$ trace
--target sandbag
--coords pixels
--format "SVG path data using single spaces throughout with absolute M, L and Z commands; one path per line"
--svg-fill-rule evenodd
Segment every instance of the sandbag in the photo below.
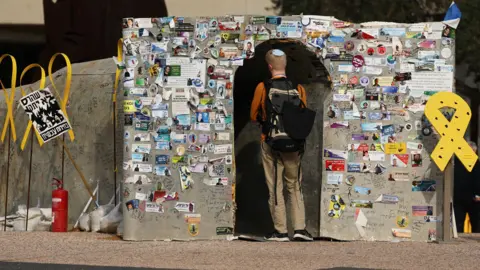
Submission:
M 40 211 L 42 216 L 42 220 L 48 221 L 52 221 L 52 209 L 50 208 L 40 208 Z M 29 215 L 30 217 L 30 212 Z
M 79 229 L 86 232 L 90 231 L 91 219 L 89 214 L 85 213 L 83 213 L 79 219 Z
M 98 208 L 90 213 L 90 217 L 91 223 L 90 222 L 91 230 L 92 232 L 96 232 L 100 231 L 100 225 L 101 219 L 109 213 L 115 206 L 116 205 L 110 204 L 106 204 L 108 205 L 103 205 Z
M 110 213 L 102 218 L 100 224 L 100 231 L 106 233 L 116 233 L 118 225 L 120 224 L 123 218 L 123 216 L 121 212 L 121 208 L 120 205 L 122 204 L 118 204 Z
M 24 218 L 17 218 L 13 223 L 14 232 L 15 231 L 25 231 L 26 223 L 26 219 Z M 31 232 L 32 231 L 36 228 L 41 219 L 41 216 L 37 216 L 28 220 L 28 226 L 27 231 Z
M 36 207 L 33 207 L 28 210 L 29 219 L 42 216 L 42 214 L 40 208 Z M 19 205 L 17 210 L 16 214 L 21 217 L 26 217 L 27 213 L 27 209 L 26 205 Z
M 40 221 L 34 229 L 34 231 L 51 231 L 51 227 L 52 221 L 40 220 Z
M 123 218 L 122 220 L 118 226 L 117 229 L 117 236 L 122 237 L 123 237 L 123 230 L 124 226 L 123 223 L 124 225 Z

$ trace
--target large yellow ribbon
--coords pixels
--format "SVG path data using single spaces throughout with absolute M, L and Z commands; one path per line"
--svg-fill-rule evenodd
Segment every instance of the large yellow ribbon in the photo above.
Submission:
M 66 108 L 69 99 L 69 95 L 71 84 L 72 74 L 72 70 L 71 63 L 67 55 L 66 55 L 62 53 L 55 53 L 50 60 L 48 68 L 49 77 L 53 88 L 59 98 L 61 110 L 62 110 L 67 120 L 69 121 Z M 66 65 L 66 78 L 64 90 L 63 95 L 63 99 L 60 95 L 60 94 L 56 88 L 53 78 L 52 70 L 53 64 L 57 56 L 59 56 L 59 55 L 63 57 L 65 61 Z M 71 141 L 73 141 L 75 137 L 73 130 L 73 126 L 68 132 Z
M 13 106 L 15 94 L 16 87 L 17 67 L 16 61 L 13 55 L 5 54 L 0 57 L 0 64 L 6 57 L 10 57 L 12 64 L 11 90 L 9 95 L 3 84 L 0 80 L 2 89 L 3 89 L 7 106 L 7 112 L 4 125 L 2 131 L 1 137 L 1 141 L 3 144 L 9 125 L 14 142 L 16 141 L 16 137 L 15 124 L 13 116 Z
M 22 71 L 20 78 L 20 87 L 22 96 L 23 96 L 27 95 L 23 88 L 22 84 L 22 80 L 25 74 L 30 70 L 34 68 L 40 68 L 41 72 L 41 77 L 39 85 L 39 89 L 45 89 L 45 85 L 46 77 L 44 68 L 38 64 L 32 64 L 28 66 Z M 28 137 L 30 134 L 31 129 L 33 125 L 32 121 L 30 119 L 29 121 L 20 146 L 21 150 L 24 150 L 25 147 L 27 142 Z M 43 140 L 40 135 L 36 129 L 34 129 L 39 145 L 41 146 L 44 144 Z
M 425 108 L 425 115 L 429 121 L 441 137 L 437 145 L 431 155 L 432 160 L 436 163 L 440 170 L 443 171 L 449 162 L 454 153 L 469 172 L 471 172 L 478 158 L 477 154 L 471 148 L 464 138 L 465 133 L 471 118 L 471 110 L 469 106 L 461 97 L 454 93 L 450 92 L 439 92 L 430 97 Z M 445 107 L 455 108 L 455 112 L 450 122 L 440 110 Z

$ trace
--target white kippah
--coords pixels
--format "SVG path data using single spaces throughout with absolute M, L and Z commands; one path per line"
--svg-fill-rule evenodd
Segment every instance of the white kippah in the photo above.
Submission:
M 282 56 L 286 54 L 281 50 L 277 49 L 276 49 L 275 48 L 272 52 L 273 55 L 278 56 Z

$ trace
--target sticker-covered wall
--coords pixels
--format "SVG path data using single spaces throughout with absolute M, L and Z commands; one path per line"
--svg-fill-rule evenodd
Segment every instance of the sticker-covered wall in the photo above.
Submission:
M 224 16 L 203 18 L 172 17 L 160 18 L 125 18 L 123 22 L 123 59 L 116 58 L 117 64 L 123 71 L 122 81 L 124 98 L 123 118 L 125 122 L 123 180 L 124 240 L 182 239 L 204 239 L 225 238 L 233 233 L 235 206 L 235 173 L 233 119 L 233 79 L 236 69 L 247 59 L 254 57 L 256 45 L 270 39 L 287 39 L 301 42 L 323 60 L 332 77 L 333 91 L 325 102 L 323 163 L 317 166 L 324 166 L 320 211 L 320 235 L 340 239 L 388 240 L 395 236 L 418 240 L 433 239 L 440 227 L 441 203 L 439 199 L 442 176 L 427 157 L 435 143 L 435 134 L 423 117 L 423 108 L 428 97 L 438 91 L 453 91 L 454 29 L 440 23 L 405 25 L 386 23 L 353 24 L 322 16 Z
M 452 92 L 454 85 L 454 45 L 455 29 L 441 22 L 408 25 L 372 23 L 358 25 L 348 31 L 336 29 L 331 31 L 326 56 L 333 82 L 333 93 L 324 105 L 324 169 L 322 187 L 322 202 L 321 235 L 346 240 L 371 240 L 390 241 L 396 238 L 423 241 L 432 241 L 442 237 L 442 212 L 443 174 L 429 158 L 438 141 L 438 135 L 424 116 L 424 109 L 429 97 L 440 91 Z M 445 117 L 452 116 L 453 111 L 444 111 Z

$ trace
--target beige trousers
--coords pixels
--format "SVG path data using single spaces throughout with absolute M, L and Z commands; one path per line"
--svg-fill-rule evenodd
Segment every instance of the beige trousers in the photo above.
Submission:
M 287 223 L 285 202 L 283 194 L 283 178 L 285 178 L 286 186 L 288 194 L 288 200 L 291 217 L 293 224 L 294 230 L 301 230 L 305 229 L 305 210 L 303 198 L 300 189 L 300 184 L 298 179 L 298 175 L 300 163 L 300 159 L 298 152 L 292 153 L 281 153 L 279 157 L 277 157 L 277 179 L 275 179 L 275 160 L 270 148 L 265 142 L 261 142 L 262 154 L 262 158 L 265 174 L 266 181 L 269 191 L 269 205 L 274 225 L 275 230 L 281 233 L 287 233 Z M 276 197 L 275 194 L 275 182 L 277 183 L 276 192 Z M 300 182 L 302 177 L 300 172 Z

